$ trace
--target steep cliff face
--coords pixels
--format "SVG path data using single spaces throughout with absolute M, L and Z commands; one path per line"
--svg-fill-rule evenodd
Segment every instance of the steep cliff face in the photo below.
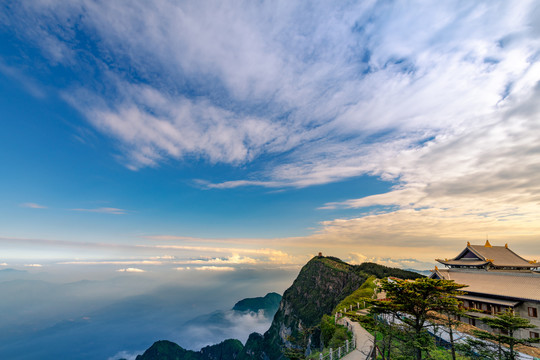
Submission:
M 354 267 L 336 258 L 323 256 L 313 258 L 303 267 L 294 283 L 284 294 L 278 311 L 275 316 L 270 329 L 262 337 L 251 337 L 246 344 L 246 348 L 259 350 L 251 352 L 251 357 L 246 356 L 245 351 L 241 354 L 241 359 L 255 358 L 264 359 L 279 359 L 283 357 L 281 351 L 284 346 L 291 346 L 290 337 L 297 337 L 301 334 L 307 336 L 308 343 L 313 347 L 318 347 L 320 335 L 316 327 L 324 314 L 330 313 L 339 302 L 359 287 L 368 276 L 361 272 L 357 272 Z

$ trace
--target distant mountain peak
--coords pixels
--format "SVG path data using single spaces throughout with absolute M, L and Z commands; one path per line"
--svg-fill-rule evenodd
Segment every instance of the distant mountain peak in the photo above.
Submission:
M 267 294 L 263 297 L 247 298 L 239 301 L 235 304 L 232 310 L 239 311 L 247 311 L 258 312 L 262 310 L 267 314 L 275 314 L 278 308 L 282 297 L 278 293 L 272 292 Z

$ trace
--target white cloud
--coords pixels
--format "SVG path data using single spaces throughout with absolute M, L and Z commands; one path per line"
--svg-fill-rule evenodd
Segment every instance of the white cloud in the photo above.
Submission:
M 0 266 L 8 266 L 8 263 L 2 262 L 4 263 L 0 263 Z
M 241 256 L 237 254 L 233 254 L 233 255 L 229 257 L 215 258 L 200 259 L 194 260 L 190 260 L 183 263 L 191 264 L 214 264 L 218 265 L 229 264 L 257 264 L 259 260 L 249 257 Z
M 28 267 L 41 267 L 44 265 L 40 264 L 26 264 L 23 266 Z
M 172 260 L 176 259 L 176 257 L 172 255 L 163 255 L 161 256 L 154 256 L 150 258 L 153 260 L 163 260 L 167 261 L 168 260 Z
M 196 267 L 186 266 L 182 266 L 180 267 L 176 267 L 175 269 L 179 271 L 191 270 L 202 271 L 209 271 L 226 272 L 233 271 L 237 270 L 233 267 L 227 266 L 200 266 Z
M 132 267 L 128 268 L 124 268 L 116 270 L 118 272 L 124 272 L 141 273 L 146 272 L 145 270 L 137 268 L 133 268 Z
M 87 209 L 81 208 L 71 209 L 72 211 L 87 212 L 102 213 L 106 214 L 123 215 L 127 213 L 128 211 L 123 209 L 107 207 L 101 207 L 103 208 Z
M 113 356 L 108 358 L 108 360 L 126 359 L 127 360 L 136 360 L 136 357 L 140 354 L 144 353 L 145 350 L 137 351 L 136 352 L 126 351 L 125 350 L 117 353 Z
M 179 271 L 189 270 L 192 268 L 190 267 L 176 267 L 175 269 Z
M 351 264 L 360 264 L 366 262 L 371 262 L 390 267 L 406 269 L 427 270 L 432 269 L 434 265 L 434 261 L 427 262 L 412 258 L 386 257 L 368 257 L 358 253 L 351 253 L 348 258 L 344 258 L 345 261 Z M 456 253 L 459 251 L 456 249 Z
M 65 96 L 100 130 L 120 140 L 125 164 L 134 169 L 146 166 L 157 166 L 168 158 L 201 157 L 213 162 L 240 164 L 256 160 L 262 153 L 287 154 L 249 178 L 207 185 L 222 188 L 251 185 L 280 186 L 308 186 L 365 174 L 396 177 L 384 159 L 416 146 L 418 141 L 432 136 L 458 132 L 463 126 L 492 116 L 509 89 L 510 94 L 520 90 L 520 80 L 533 76 L 529 70 L 539 47 L 533 20 L 529 14 L 532 2 L 507 2 L 434 4 L 365 2 L 337 7 L 332 1 L 308 5 L 286 1 L 270 7 L 263 3 L 242 2 L 225 6 L 218 1 L 199 6 L 161 1 L 151 5 L 142 1 L 133 3 L 130 9 L 105 1 L 88 1 L 68 6 L 61 2 L 50 2 L 14 7 L 12 19 L 3 19 L 21 34 L 39 43 L 50 60 L 70 66 L 78 55 L 68 42 L 75 34 L 68 20 L 80 15 L 77 29 L 95 35 L 107 57 L 128 66 L 148 80 L 144 86 L 109 66 L 100 80 L 105 94 L 96 94 L 89 85 Z M 178 83 L 201 89 L 201 96 L 190 96 Z M 51 22 L 66 25 L 52 28 L 45 25 Z M 92 55 L 99 61 L 102 54 L 97 52 Z
M 235 269 L 234 267 L 220 266 L 202 266 L 192 268 L 198 271 L 234 271 Z
M 64 265 L 162 265 L 163 263 L 162 261 L 150 260 L 110 260 L 92 261 L 88 261 L 79 260 L 75 261 L 60 262 L 59 264 Z
M 400 242 L 435 252 L 445 239 L 473 238 L 486 231 L 527 244 L 539 233 L 536 224 L 539 212 L 540 100 L 539 30 L 534 1 L 500 1 L 446 3 L 365 1 L 338 6 L 334 2 L 298 3 L 285 1 L 269 4 L 258 2 L 221 3 L 217 1 L 195 6 L 187 3 L 133 1 L 129 9 L 109 1 L 85 1 L 69 5 L 59 0 L 13 6 L 11 14 L 0 14 L 1 21 L 20 36 L 35 41 L 52 64 L 89 66 L 70 45 L 75 35 L 71 19 L 81 19 L 76 28 L 97 38 L 103 52 L 91 54 L 104 70 L 96 78 L 74 83 L 64 97 L 85 115 L 94 127 L 118 140 L 123 162 L 132 169 L 158 165 L 170 159 L 197 159 L 243 166 L 249 175 L 240 179 L 196 180 L 199 186 L 225 189 L 243 186 L 302 187 L 328 183 L 366 174 L 396 183 L 391 192 L 321 205 L 321 209 L 380 207 L 395 207 L 393 212 L 323 222 L 320 232 L 310 237 L 290 239 L 297 248 L 332 240 L 337 247 L 366 243 L 371 250 L 362 252 L 367 257 L 384 245 L 390 251 Z M 288 253 L 220 247 L 157 245 L 155 249 L 206 253 L 211 259 L 236 254 L 262 261 L 289 264 L 299 259 Z M 113 208 L 75 210 L 121 214 L 127 211 Z M 117 68 L 131 68 L 135 78 Z M 256 161 L 270 154 L 263 164 Z
M 35 203 L 23 203 L 19 205 L 21 206 L 20 207 L 30 208 L 35 209 L 44 209 L 48 208 L 46 206 Z

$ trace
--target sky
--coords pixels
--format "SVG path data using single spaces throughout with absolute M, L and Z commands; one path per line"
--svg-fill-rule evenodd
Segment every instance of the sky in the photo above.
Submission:
M 429 269 L 437 257 L 453 257 L 469 242 L 482 245 L 488 237 L 493 245 L 508 245 L 527 259 L 540 258 L 540 1 L 323 1 L 131 1 L 80 0 L 73 2 L 43 0 L 29 2 L 3 1 L 0 17 L 0 267 L 53 274 L 74 280 L 84 277 L 211 271 L 220 272 L 254 268 L 296 269 L 319 251 L 355 263 L 370 261 L 407 268 Z

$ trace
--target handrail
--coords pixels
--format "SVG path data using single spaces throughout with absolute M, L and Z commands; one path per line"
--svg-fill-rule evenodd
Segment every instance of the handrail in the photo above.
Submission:
M 334 349 L 330 348 L 328 352 L 324 355 L 323 352 L 319 353 L 319 360 L 335 360 L 339 359 L 343 357 L 351 352 L 356 349 L 356 346 L 354 338 L 351 341 L 347 340 L 346 341 L 344 345 L 336 349 Z

